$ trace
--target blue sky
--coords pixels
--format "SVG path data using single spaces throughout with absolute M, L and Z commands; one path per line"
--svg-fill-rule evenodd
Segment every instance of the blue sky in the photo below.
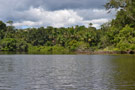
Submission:
M 4 21 L 5 22 L 9 20 L 10 20 L 14 21 L 14 26 L 16 26 L 18 28 L 22 27 L 24 28 L 28 26 L 29 27 L 39 27 L 44 26 L 44 27 L 48 26 L 61 27 L 67 27 L 77 25 L 82 25 L 89 26 L 87 25 L 91 22 L 96 28 L 99 28 L 101 24 L 102 24 L 109 21 L 110 20 L 115 17 L 115 11 L 112 11 L 112 12 L 108 14 L 103 5 L 105 5 L 105 3 L 109 0 L 0 0 L 0 20 Z

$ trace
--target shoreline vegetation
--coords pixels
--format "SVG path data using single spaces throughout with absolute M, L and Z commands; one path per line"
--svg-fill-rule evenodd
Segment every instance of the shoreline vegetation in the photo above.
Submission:
M 56 28 L 51 26 L 45 27 L 34 28 L 20 29 L 16 29 L 13 25 L 13 21 L 7 21 L 9 22 L 5 23 L 2 21 L 0 21 L 0 53 L 5 52 L 11 52 L 15 53 L 17 52 L 24 53 L 22 52 L 34 54 L 47 54 L 45 53 L 52 54 L 65 54 L 69 53 L 86 54 L 135 54 L 135 5 L 135 1 L 131 0 L 120 0 L 110 0 L 106 3 L 105 7 L 110 13 L 111 9 L 115 9 L 117 10 L 116 17 L 110 21 L 106 23 L 102 24 L 100 29 L 96 29 L 91 22 L 90 24 L 89 22 L 89 27 L 81 26 L 77 25 L 73 27 L 69 27 L 65 28 L 65 27 Z
M 11 55 L 14 54 L 28 54 L 33 55 L 31 54 L 42 55 L 42 54 L 49 55 L 62 55 L 60 54 L 67 55 L 135 55 L 135 51 L 81 51 L 67 52 L 48 52 L 50 51 L 46 52 L 38 52 L 40 51 L 34 52 L 18 52 L 4 51 L 0 51 L 0 55 L 11 54 Z

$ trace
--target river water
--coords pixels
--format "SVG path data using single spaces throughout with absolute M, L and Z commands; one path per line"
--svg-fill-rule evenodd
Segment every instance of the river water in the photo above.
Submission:
M 0 90 L 135 90 L 135 56 L 120 55 L 0 55 Z

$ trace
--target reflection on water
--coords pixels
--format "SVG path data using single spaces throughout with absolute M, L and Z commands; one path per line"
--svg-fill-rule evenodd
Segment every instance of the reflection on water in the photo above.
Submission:
M 1 55 L 0 58 L 0 90 L 135 90 L 135 56 L 117 56 L 97 55 Z
M 122 56 L 124 57 L 119 57 L 114 60 L 113 59 L 113 63 L 116 65 L 115 69 L 114 69 L 117 74 L 114 75 L 114 79 L 116 86 L 119 90 L 135 90 L 135 56 Z

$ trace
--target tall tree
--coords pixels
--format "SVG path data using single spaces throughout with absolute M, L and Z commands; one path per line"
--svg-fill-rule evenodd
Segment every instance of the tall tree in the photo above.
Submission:
M 114 9 L 112 8 L 124 10 L 127 16 L 128 17 L 134 21 L 135 21 L 135 7 L 134 9 L 135 5 L 135 0 L 109 0 L 108 4 L 107 2 L 105 6 L 107 10 L 109 10 Z
M 6 31 L 6 24 L 1 21 L 0 22 L 0 39 L 3 39 L 4 38 L 4 34 Z
M 4 39 L 5 38 L 7 38 L 8 33 L 13 31 L 14 27 L 13 25 L 13 21 L 9 20 L 11 21 L 7 21 L 7 24 L 9 24 L 8 28 L 7 26 L 7 31 L 6 31 Z

